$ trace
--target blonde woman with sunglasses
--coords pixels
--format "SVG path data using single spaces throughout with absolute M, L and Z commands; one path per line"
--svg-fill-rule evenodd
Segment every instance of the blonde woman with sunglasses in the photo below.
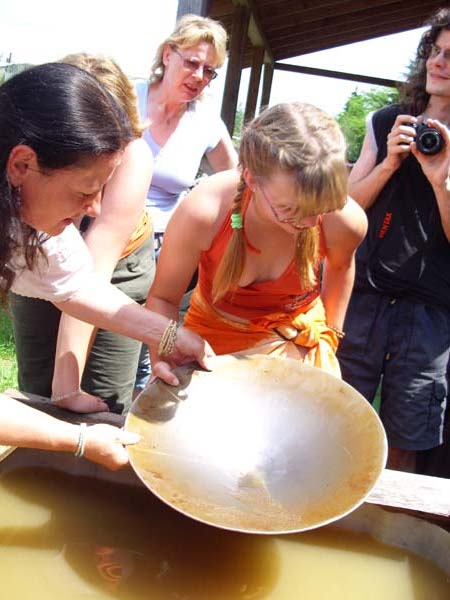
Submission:
M 147 206 L 150 213 L 155 234 L 155 247 L 158 254 L 168 222 L 181 199 L 194 184 L 203 156 L 207 159 L 210 169 L 214 172 L 230 169 L 237 165 L 237 154 L 233 147 L 230 136 L 218 112 L 204 96 L 205 90 L 215 78 L 226 57 L 227 34 L 221 24 L 211 19 L 193 15 L 186 15 L 178 21 L 174 30 L 159 46 L 148 82 L 140 83 L 136 86 L 141 117 L 146 126 L 143 137 L 153 153 L 154 167 L 152 181 L 147 194 Z M 142 390 L 150 373 L 148 353 L 145 348 L 141 356 L 136 385 L 136 391 Z

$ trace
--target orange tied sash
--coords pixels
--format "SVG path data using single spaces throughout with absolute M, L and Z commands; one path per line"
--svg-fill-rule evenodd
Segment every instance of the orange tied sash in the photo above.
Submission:
M 321 298 L 317 298 L 299 313 L 273 313 L 264 317 L 255 319 L 248 323 L 237 322 L 227 318 L 219 313 L 203 299 L 198 286 L 193 292 L 189 310 L 184 321 L 184 325 L 206 339 L 217 354 L 223 354 L 240 352 L 266 354 L 302 359 L 307 364 L 318 367 L 340 378 L 340 369 L 335 354 L 339 340 L 334 332 L 327 327 L 325 311 Z

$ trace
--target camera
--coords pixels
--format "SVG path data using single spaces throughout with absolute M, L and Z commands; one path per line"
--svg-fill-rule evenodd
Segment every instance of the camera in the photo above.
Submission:
M 444 140 L 442 134 L 437 129 L 430 127 L 423 123 L 413 124 L 413 126 L 416 130 L 416 145 L 418 150 L 425 155 L 434 155 L 441 151 L 444 145 Z

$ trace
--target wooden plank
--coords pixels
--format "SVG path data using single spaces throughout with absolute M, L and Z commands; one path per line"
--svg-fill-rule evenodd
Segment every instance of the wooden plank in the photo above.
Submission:
M 261 76 L 263 62 L 265 51 L 264 47 L 255 48 L 253 51 L 253 58 L 249 83 L 246 103 L 244 117 L 244 124 L 254 118 L 256 111 L 257 102 Z
M 275 58 L 277 61 L 309 53 L 332 48 L 376 38 L 377 37 L 407 31 L 418 25 L 408 18 L 404 22 L 395 24 L 388 22 L 382 26 L 369 26 L 365 29 L 356 29 L 352 31 L 342 30 L 340 33 L 311 36 L 306 36 L 306 39 L 299 38 L 291 41 L 280 41 L 278 45 L 273 45 Z
M 229 16 L 233 11 L 233 5 L 232 0 L 213 0 L 210 4 L 209 10 L 207 16 L 214 19 L 219 20 L 224 16 Z
M 8 446 L 0 445 L 0 462 L 2 461 L 10 455 L 16 448 L 11 446 Z
M 311 0 L 307 1 L 293 0 L 256 0 L 261 18 L 265 20 L 269 20 L 274 16 L 279 14 L 290 13 L 300 10 L 305 12 L 310 11 L 332 12 L 334 8 L 341 4 L 343 0 Z
M 385 469 L 381 476 L 379 481 L 365 502 L 408 511 L 420 516 L 433 515 L 440 518 L 450 526 L 450 480 L 448 479 Z
M 84 422 L 88 424 L 105 423 L 120 427 L 124 426 L 125 416 L 109 412 L 87 413 L 75 413 L 58 407 L 47 398 L 34 394 L 21 392 L 12 389 L 8 389 L 3 393 L 12 398 L 18 400 L 31 407 L 44 412 L 54 417 L 74 424 L 78 424 Z
M 330 36 L 344 33 L 347 34 L 354 32 L 363 32 L 369 29 L 378 29 L 377 19 L 367 14 L 362 17 L 357 17 L 341 21 L 330 18 L 324 18 L 314 22 L 308 23 L 300 22 L 295 25 L 292 23 L 284 28 L 277 31 L 268 30 L 268 35 L 270 43 L 277 48 L 280 42 L 285 43 L 289 43 L 298 40 L 309 39 L 314 38 L 325 39 Z M 405 22 L 410 23 L 421 23 L 421 16 L 424 9 L 420 7 L 416 9 L 398 11 L 392 21 L 398 26 Z
M 237 5 L 234 10 L 232 29 L 230 39 L 230 47 L 226 78 L 222 106 L 222 118 L 226 125 L 231 136 L 233 133 L 239 90 L 242 69 L 243 55 L 247 40 L 247 34 L 249 18 L 249 12 L 246 6 L 241 5 Z
M 375 22 L 386 18 L 388 13 L 391 20 L 399 13 L 411 10 L 411 13 L 418 6 L 421 14 L 426 13 L 425 19 L 433 8 L 424 8 L 424 4 L 423 0 L 411 0 L 407 3 L 399 2 L 393 2 L 390 0 L 357 2 L 350 0 L 344 2 L 338 2 L 335 6 L 329 7 L 325 12 L 322 8 L 306 9 L 302 9 L 300 5 L 296 5 L 290 10 L 280 11 L 266 19 L 267 28 L 272 32 L 285 29 L 287 27 L 293 27 L 308 23 L 313 24 L 316 22 L 322 23 L 325 21 L 344 24 L 364 18 L 369 17 Z

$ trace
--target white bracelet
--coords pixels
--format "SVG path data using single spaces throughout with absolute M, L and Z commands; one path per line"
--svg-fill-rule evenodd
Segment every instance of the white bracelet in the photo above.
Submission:
M 79 388 L 71 392 L 64 394 L 63 394 L 56 396 L 52 395 L 50 399 L 52 403 L 57 403 L 60 401 L 71 398 L 77 395 L 81 392 L 81 388 L 79 386 Z
M 86 423 L 80 423 L 79 426 L 79 433 L 78 442 L 76 450 L 74 454 L 76 458 L 82 458 L 84 454 L 85 446 L 85 439 Z

